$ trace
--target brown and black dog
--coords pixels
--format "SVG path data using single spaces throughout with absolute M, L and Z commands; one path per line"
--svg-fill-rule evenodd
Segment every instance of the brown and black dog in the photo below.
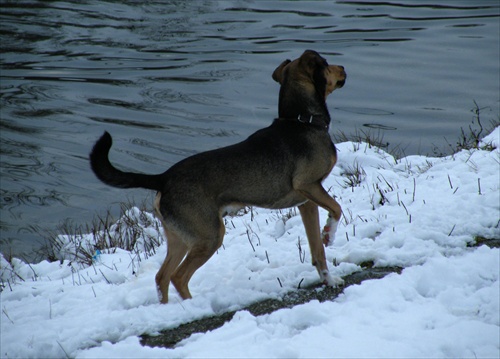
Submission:
M 259 130 L 242 142 L 226 147 L 194 155 L 179 162 L 161 174 L 153 175 L 125 172 L 117 169 L 110 163 L 108 156 L 112 143 L 112 137 L 107 132 L 96 142 L 90 156 L 92 170 L 100 180 L 109 185 L 121 188 L 139 187 L 158 191 L 154 205 L 156 214 L 161 221 L 167 238 L 168 248 L 167 256 L 156 276 L 156 283 L 161 303 L 168 303 L 168 288 L 171 281 L 183 299 L 191 298 L 188 284 L 192 276 L 216 251 L 222 244 L 225 231 L 223 217 L 230 209 L 254 206 L 277 209 L 298 206 L 305 228 L 311 251 L 312 261 L 324 283 L 333 286 L 341 284 L 343 279 L 329 275 L 319 224 L 318 205 L 327 210 L 333 223 L 328 237 L 331 242 L 341 214 L 341 207 L 322 186 L 322 182 L 331 171 L 337 160 L 336 150 L 328 133 L 330 117 L 325 101 L 327 96 L 345 83 L 346 75 L 343 66 L 330 65 L 315 51 L 307 50 L 297 60 L 285 60 L 273 73 L 273 79 L 281 84 L 279 99 L 279 116 L 269 127 Z

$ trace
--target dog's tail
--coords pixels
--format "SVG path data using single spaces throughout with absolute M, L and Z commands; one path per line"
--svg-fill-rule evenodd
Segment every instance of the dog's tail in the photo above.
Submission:
M 114 187 L 123 188 L 144 188 L 159 191 L 162 189 L 162 175 L 151 175 L 129 172 L 124 172 L 114 167 L 110 162 L 108 157 L 109 151 L 112 145 L 112 136 L 107 132 L 104 133 L 95 144 L 90 154 L 90 164 L 93 171 L 98 178 L 104 183 Z

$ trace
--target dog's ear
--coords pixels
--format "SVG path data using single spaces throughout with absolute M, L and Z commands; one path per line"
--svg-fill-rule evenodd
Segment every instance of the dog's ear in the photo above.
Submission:
M 281 84 L 282 84 L 283 80 L 283 71 L 286 66 L 292 61 L 288 59 L 284 61 L 275 69 L 275 70 L 272 75 L 272 78 L 277 82 Z
M 310 50 L 306 50 L 299 59 L 299 65 L 312 77 L 316 70 L 324 68 L 328 65 L 325 59 L 319 55 L 316 51 Z

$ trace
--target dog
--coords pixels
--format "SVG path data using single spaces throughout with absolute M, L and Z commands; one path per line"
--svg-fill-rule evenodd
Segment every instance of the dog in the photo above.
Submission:
M 90 154 L 91 167 L 97 178 L 106 184 L 120 188 L 144 188 L 157 191 L 154 206 L 156 216 L 161 220 L 167 239 L 168 252 L 155 278 L 160 302 L 167 303 L 170 281 L 183 299 L 192 298 L 188 285 L 192 276 L 216 251 L 222 244 L 225 231 L 223 218 L 229 211 L 250 206 L 278 209 L 298 206 L 303 221 L 311 252 L 312 262 L 319 274 L 321 281 L 327 285 L 336 286 L 343 282 L 341 278 L 330 275 L 325 256 L 323 241 L 327 244 L 332 241 L 337 224 L 341 216 L 341 207 L 322 186 L 322 182 L 331 171 L 337 160 L 337 151 L 327 131 L 331 120 L 326 103 L 326 97 L 336 89 L 343 87 L 346 80 L 346 74 L 342 66 L 331 65 L 315 51 L 307 50 L 294 61 L 287 60 L 280 64 L 272 74 L 272 78 L 280 84 L 279 99 L 279 115 L 269 127 L 259 130 L 240 143 L 194 155 L 178 162 L 163 173 L 154 175 L 120 171 L 110 163 L 108 156 L 112 143 L 111 135 L 106 131 L 95 144 Z M 319 221 L 318 205 L 329 212 L 329 228 L 322 238 Z

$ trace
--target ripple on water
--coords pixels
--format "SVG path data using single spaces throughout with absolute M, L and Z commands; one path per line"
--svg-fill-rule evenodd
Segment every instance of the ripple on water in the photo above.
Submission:
M 165 125 L 143 122 L 118 118 L 91 116 L 89 119 L 98 123 L 107 124 L 111 124 L 127 126 L 139 128 L 160 129 L 165 129 Z
M 141 96 L 151 103 L 155 106 L 163 106 L 165 102 L 176 103 L 192 104 L 194 103 L 209 106 L 217 106 L 222 103 L 228 104 L 227 99 L 225 102 L 225 97 L 220 94 L 214 93 L 189 93 L 182 91 L 171 89 L 148 88 L 141 92 Z
M 375 116 L 389 116 L 394 115 L 394 113 L 386 110 L 378 109 L 374 108 L 354 107 L 345 107 L 341 106 L 339 107 L 335 107 L 336 110 L 348 112 L 362 115 Z

